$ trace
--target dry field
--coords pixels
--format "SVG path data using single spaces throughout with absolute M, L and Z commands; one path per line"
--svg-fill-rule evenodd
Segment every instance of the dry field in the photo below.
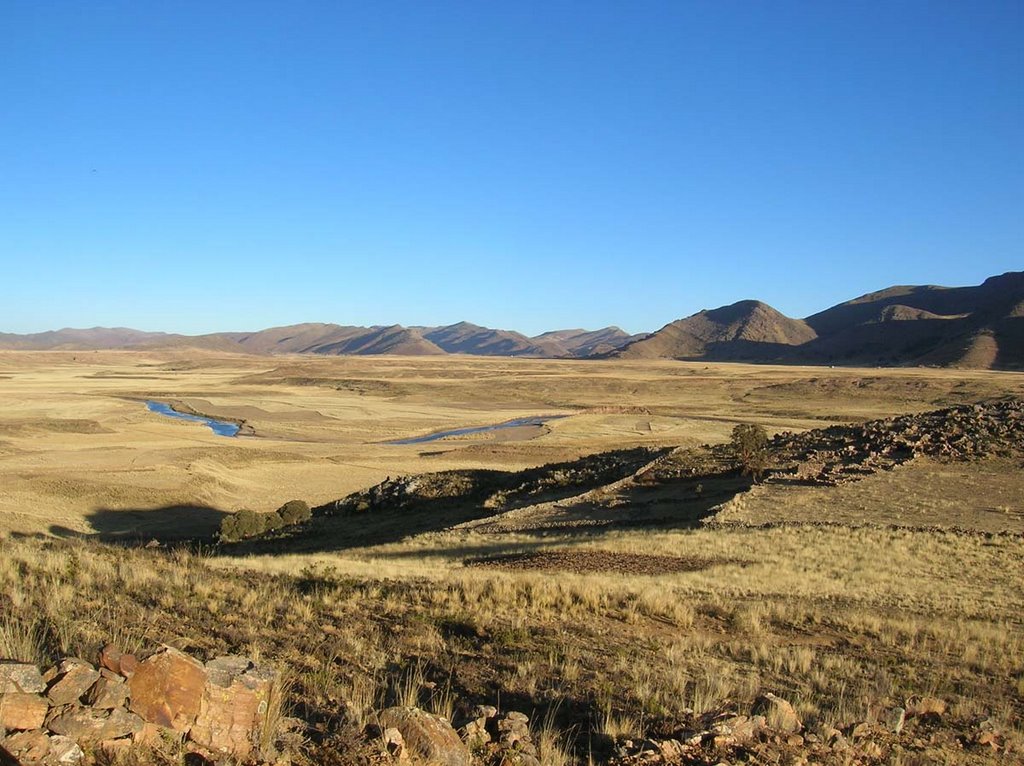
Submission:
M 505 705 L 548 721 L 543 765 L 606 760 L 598 735 L 671 736 L 708 710 L 748 711 L 754 695 L 769 690 L 791 701 L 807 726 L 804 744 L 710 754 L 707 762 L 820 763 L 1013 763 L 1024 710 L 1024 470 L 1016 457 L 964 463 L 921 460 L 838 487 L 755 485 L 713 509 L 715 525 L 532 526 L 511 513 L 456 526 L 421 524 L 386 541 L 345 543 L 344 537 L 312 553 L 126 550 L 92 541 L 109 535 L 169 539 L 210 534 L 224 513 L 244 506 L 267 512 L 294 496 L 318 505 L 400 474 L 463 468 L 519 470 L 615 448 L 697 446 L 725 441 L 736 422 L 760 423 L 771 432 L 866 420 L 1007 395 L 1024 396 L 1024 375 L 1004 373 L 462 358 L 316 358 L 101 352 L 93 353 L 0 353 L 0 530 L 0 650 L 34 656 L 84 652 L 111 637 L 140 650 L 166 641 L 202 653 L 247 651 L 292 669 L 294 712 L 312 725 L 303 762 L 357 762 L 374 748 L 356 734 L 373 710 L 400 698 L 450 714 L 473 703 Z M 950 707 L 941 723 L 878 739 L 867 749 L 813 751 L 834 730 L 881 718 L 913 697 L 939 697 Z M 175 403 L 207 415 L 244 421 L 246 435 L 232 439 L 146 411 L 144 399 Z M 568 415 L 539 426 L 411 445 L 388 445 L 389 440 L 537 415 Z M 671 483 L 658 490 L 658 509 L 693 502 Z M 999 731 L 995 746 L 976 743 L 978 731 Z
M 642 363 L 463 358 L 274 358 L 182 352 L 0 352 L 0 529 L 29 533 L 52 531 L 193 535 L 210 533 L 220 513 L 244 507 L 267 511 L 294 496 L 318 505 L 394 475 L 466 467 L 517 469 L 610 449 L 644 445 L 688 446 L 725 440 L 736 422 L 757 422 L 774 431 L 873 418 L 1024 390 L 1020 374 L 908 370 L 860 370 L 648 362 Z M 249 435 L 231 439 L 215 435 L 203 425 L 176 421 L 145 410 L 145 399 L 176 403 L 207 415 L 245 421 Z M 461 427 L 487 425 L 535 415 L 572 415 L 543 425 L 415 445 L 387 445 L 387 441 Z

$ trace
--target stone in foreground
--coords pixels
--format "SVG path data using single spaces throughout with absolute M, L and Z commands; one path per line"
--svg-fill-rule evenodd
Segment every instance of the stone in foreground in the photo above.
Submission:
M 199 713 L 207 675 L 205 668 L 200 662 L 173 648 L 165 648 L 139 664 L 128 683 L 130 695 L 130 709 L 144 720 L 185 734 L 190 730 Z
M 33 664 L 4 660 L 0 660 L 0 694 L 13 693 L 40 693 L 45 691 L 46 686 L 38 668 Z
M 210 661 L 206 666 L 208 678 L 203 694 L 197 719 L 189 734 L 191 740 L 215 752 L 243 759 L 251 754 L 265 725 L 272 688 L 277 674 L 265 668 L 253 667 L 249 659 L 237 657 L 222 657 Z
M 21 731 L 41 728 L 47 714 L 49 707 L 45 699 L 38 694 L 16 693 L 0 694 L 0 732 L 5 729 L 11 731 Z
M 417 708 L 405 707 L 391 707 L 379 714 L 379 721 L 382 729 L 394 728 L 398 730 L 411 753 L 427 761 L 445 766 L 470 766 L 470 751 L 446 719 L 431 714 Z

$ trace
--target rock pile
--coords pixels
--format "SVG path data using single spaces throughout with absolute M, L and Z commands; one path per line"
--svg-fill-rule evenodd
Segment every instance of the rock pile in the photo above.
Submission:
M 993 455 L 1014 456 L 1024 454 L 1024 401 L 1016 398 L 961 406 L 924 413 L 871 421 L 857 426 L 837 426 L 794 434 L 782 433 L 772 440 L 770 448 L 775 459 L 789 470 L 774 474 L 775 479 L 791 476 L 809 483 L 833 485 L 856 479 L 860 475 L 888 469 L 920 456 L 956 460 L 969 460 Z
M 728 710 L 709 713 L 696 719 L 694 727 L 678 731 L 670 738 L 619 738 L 605 743 L 611 766 L 659 766 L 663 764 L 775 763 L 874 764 L 902 761 L 929 763 L 960 762 L 966 748 L 998 755 L 1007 763 L 1020 761 L 1021 749 L 992 719 L 981 719 L 965 724 L 945 721 L 946 705 L 940 698 L 913 697 L 900 704 L 878 710 L 874 721 L 846 725 L 842 729 L 825 726 L 808 732 L 791 705 L 775 695 L 767 694 L 755 700 L 747 715 Z
M 156 745 L 166 738 L 189 741 L 212 757 L 229 756 L 243 760 L 253 754 L 266 725 L 277 674 L 242 657 L 219 657 L 205 664 L 169 646 L 141 661 L 109 644 L 101 650 L 96 666 L 82 659 L 68 658 L 43 673 L 33 664 L 0 660 L 0 746 L 26 766 L 37 764 L 48 766 L 75 764 L 85 760 L 85 750 L 117 753 L 137 743 Z
M 381 741 L 390 756 L 399 761 L 406 761 L 412 758 L 445 766 L 469 766 L 472 761 L 497 764 L 515 764 L 519 766 L 539 766 L 538 751 L 531 734 L 529 716 L 517 711 L 499 712 L 494 706 L 480 705 L 470 710 L 468 716 L 456 720 L 455 728 L 444 718 L 410 707 L 391 707 L 379 714 L 376 723 Z

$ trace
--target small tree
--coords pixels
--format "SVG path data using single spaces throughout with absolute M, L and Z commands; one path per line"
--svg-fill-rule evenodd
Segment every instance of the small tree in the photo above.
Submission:
M 767 433 L 762 426 L 755 424 L 741 424 L 734 427 L 731 436 L 731 446 L 736 459 L 740 465 L 743 474 L 751 476 L 755 483 L 759 481 L 767 467 L 769 461 L 768 438 Z
M 242 509 L 226 517 L 221 521 L 220 534 L 221 539 L 228 542 L 233 542 L 260 534 L 265 530 L 264 515 L 248 509 Z
M 276 530 L 281 528 L 284 526 L 284 522 L 280 515 L 276 512 L 269 512 L 271 513 L 260 514 L 261 518 L 262 528 L 261 532 L 267 532 Z
M 283 521 L 285 525 L 291 525 L 300 523 L 309 520 L 312 515 L 310 507 L 305 501 L 299 500 L 290 500 L 276 511 Z

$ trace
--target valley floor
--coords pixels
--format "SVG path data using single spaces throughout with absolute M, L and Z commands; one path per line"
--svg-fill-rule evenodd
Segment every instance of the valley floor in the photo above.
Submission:
M 1024 393 L 1024 376 L 1009 373 L 475 359 L 311 359 L 100 352 L 96 354 L 0 353 L 0 652 L 45 664 L 58 655 L 91 655 L 107 640 L 144 653 L 166 642 L 201 656 L 243 652 L 289 671 L 294 729 L 279 745 L 298 764 L 381 761 L 380 742 L 363 734 L 375 711 L 395 702 L 425 706 L 456 720 L 480 703 L 530 715 L 542 764 L 671 761 L 665 750 L 645 754 L 643 742 L 679 741 L 733 715 L 750 715 L 755 698 L 768 692 L 790 701 L 804 726 L 798 737 L 766 734 L 750 741 L 708 739 L 673 756 L 686 763 L 1006 763 L 1020 758 L 1024 708 L 1024 600 L 1024 473 L 1019 453 L 959 462 L 925 457 L 836 486 L 768 483 L 755 486 L 727 472 L 719 486 L 683 479 L 606 485 L 600 492 L 493 509 L 470 519 L 394 514 L 377 518 L 391 533 L 377 536 L 370 517 L 336 517 L 326 544 L 175 548 L 174 541 L 211 536 L 225 514 L 242 506 L 269 511 L 295 496 L 323 505 L 396 476 L 443 470 L 524 470 L 609 450 L 685 448 L 725 442 L 737 422 L 760 423 L 773 433 L 849 423 Z M 570 416 L 511 436 L 499 432 L 418 445 L 387 445 L 386 440 L 551 413 Z M 177 403 L 207 415 L 242 420 L 248 436 L 231 439 L 145 411 L 146 398 Z M 897 707 L 908 715 L 901 732 L 890 724 Z M 924 711 L 922 700 L 941 701 L 942 712 Z M 154 538 L 163 544 L 150 550 L 132 545 Z

